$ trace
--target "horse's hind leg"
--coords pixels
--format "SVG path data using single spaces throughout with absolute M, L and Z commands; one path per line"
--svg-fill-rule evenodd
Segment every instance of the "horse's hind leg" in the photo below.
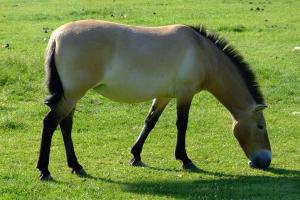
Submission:
M 132 153 L 134 157 L 130 160 L 131 165 L 136 166 L 143 166 L 143 164 L 141 161 L 141 157 L 140 155 L 145 141 L 151 130 L 153 129 L 161 114 L 170 100 L 171 99 L 165 98 L 159 98 L 161 99 L 156 99 L 154 100 L 149 113 L 145 121 L 144 127 L 143 128 L 137 140 L 131 149 L 131 153 Z
M 51 110 L 50 111 L 46 116 L 43 121 L 42 137 L 41 142 L 39 157 L 37 164 L 37 168 L 39 169 L 41 173 L 40 178 L 42 180 L 46 180 L 51 178 L 50 173 L 48 169 L 49 162 L 50 150 L 51 142 L 53 134 L 57 127 L 60 122 L 71 112 L 74 107 L 75 103 L 69 102 L 64 98 L 63 98 L 55 105 L 51 106 Z
M 61 121 L 60 125 L 63 137 L 66 153 L 68 167 L 72 168 L 72 173 L 75 173 L 79 175 L 84 175 L 85 173 L 81 165 L 78 163 L 77 158 L 75 154 L 73 143 L 71 135 L 73 120 L 74 112 L 74 108 L 69 115 L 64 119 Z

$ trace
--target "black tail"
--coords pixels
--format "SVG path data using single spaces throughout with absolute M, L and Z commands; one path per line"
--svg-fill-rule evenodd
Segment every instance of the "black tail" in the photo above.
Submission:
M 61 81 L 58 73 L 56 68 L 55 59 L 55 52 L 56 44 L 55 40 L 49 42 L 45 58 L 45 64 L 46 80 L 46 84 L 51 95 L 47 97 L 44 101 L 44 103 L 50 107 L 51 107 L 57 104 L 62 97 L 63 95 L 63 89 Z

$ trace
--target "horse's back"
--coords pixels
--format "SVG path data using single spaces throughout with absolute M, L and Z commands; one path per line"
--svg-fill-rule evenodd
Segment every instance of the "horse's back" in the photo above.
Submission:
M 141 27 L 129 26 L 102 21 L 93 21 L 89 20 L 70 23 L 62 26 L 55 31 L 53 35 L 57 43 L 56 56 L 56 62 L 58 71 L 65 91 L 71 95 L 80 97 L 90 88 L 96 87 L 98 92 L 114 100 L 121 101 L 142 101 L 157 97 L 157 96 L 174 97 L 177 89 L 176 83 L 180 77 L 184 79 L 195 74 L 192 69 L 184 77 L 178 74 L 179 71 L 186 73 L 187 70 L 180 69 L 184 64 L 188 68 L 193 68 L 195 64 L 193 61 L 193 52 L 194 44 L 191 42 L 190 31 L 188 27 L 181 25 L 174 25 L 159 27 Z M 188 55 L 190 60 L 186 60 Z

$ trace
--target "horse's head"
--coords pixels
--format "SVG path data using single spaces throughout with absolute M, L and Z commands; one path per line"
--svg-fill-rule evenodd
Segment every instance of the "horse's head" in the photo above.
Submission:
M 266 124 L 262 111 L 266 106 L 264 105 L 256 105 L 255 107 L 237 119 L 233 121 L 233 132 L 235 136 L 239 142 L 242 148 L 249 160 L 249 166 L 254 168 L 265 169 L 270 165 L 272 156 L 271 149 L 267 133 Z

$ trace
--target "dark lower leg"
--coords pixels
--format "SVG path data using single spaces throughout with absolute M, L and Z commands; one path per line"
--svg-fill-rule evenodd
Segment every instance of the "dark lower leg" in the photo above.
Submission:
M 42 180 L 46 180 L 52 177 L 50 177 L 50 173 L 48 169 L 50 153 L 50 149 L 52 137 L 54 132 L 61 121 L 63 119 L 69 114 L 73 107 L 73 102 L 66 101 L 66 100 L 62 98 L 56 105 L 52 106 L 50 111 L 46 116 L 43 121 L 42 137 L 39 156 L 37 164 L 37 168 L 39 169 L 41 173 L 40 178 Z
M 185 165 L 191 163 L 191 160 L 188 158 L 185 147 L 185 141 L 187 126 L 188 122 L 188 118 L 190 106 L 190 102 L 183 105 L 178 105 L 177 110 L 177 119 L 176 123 L 178 131 L 177 138 L 177 142 L 176 146 L 175 155 L 176 159 L 180 160 L 184 163 L 182 164 Z
M 60 125 L 62 133 L 65 146 L 67 161 L 69 167 L 72 168 L 72 171 L 77 172 L 79 172 L 82 168 L 82 166 L 78 163 L 77 158 L 75 154 L 74 148 L 71 135 L 73 120 L 74 109 L 65 119 L 61 121 Z
M 55 116 L 55 112 L 52 110 L 51 110 L 44 119 L 43 122 L 42 136 L 40 149 L 39 158 L 36 166 L 41 172 L 41 178 L 44 178 L 50 175 L 50 173 L 48 169 L 50 152 L 50 148 L 51 144 L 52 136 L 58 124 L 57 117 Z
M 154 127 L 161 113 L 162 112 L 154 112 L 156 111 L 156 107 L 152 106 L 151 110 L 145 121 L 144 127 L 143 128 L 137 140 L 131 149 L 131 153 L 133 154 L 135 161 L 140 161 L 141 159 L 140 155 L 145 141 L 148 136 L 150 132 Z
M 131 153 L 132 153 L 134 157 L 131 161 L 132 164 L 134 165 L 140 161 L 141 161 L 141 157 L 140 155 L 144 144 L 149 134 L 154 127 L 158 120 L 161 114 L 169 101 L 168 99 L 163 99 L 165 100 L 155 100 L 147 117 L 143 128 L 137 140 L 131 149 Z

